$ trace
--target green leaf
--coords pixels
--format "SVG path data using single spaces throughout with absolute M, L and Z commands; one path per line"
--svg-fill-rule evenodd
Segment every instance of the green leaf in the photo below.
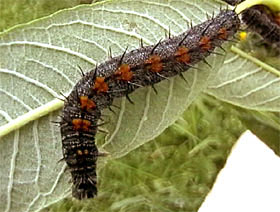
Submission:
M 208 85 L 207 93 L 214 96 L 219 99 L 244 108 L 265 111 L 271 111 L 280 112 L 280 71 L 264 63 L 235 47 L 231 49 L 237 54 L 231 52 L 227 54 L 227 57 L 221 69 L 217 73 L 215 78 Z
M 0 0 L 0 12 L 1 16 L 0 23 L 0 31 L 2 31 L 18 24 L 25 23 L 32 20 L 51 14 L 61 9 L 68 8 L 75 6 L 81 3 L 90 3 L 89 1 L 83 0 L 62 0 L 58 1 L 50 0 L 12 0 Z

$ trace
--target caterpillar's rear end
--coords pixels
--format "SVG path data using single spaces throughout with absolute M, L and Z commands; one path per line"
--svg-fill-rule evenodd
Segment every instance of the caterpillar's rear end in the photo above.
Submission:
M 95 124 L 99 117 L 100 112 L 93 105 L 91 100 L 83 98 L 85 96 L 76 96 L 76 92 L 72 92 L 68 98 L 65 104 L 62 115 L 61 128 L 63 151 L 63 155 L 71 173 L 73 185 L 72 186 L 72 196 L 78 199 L 92 198 L 97 195 L 97 186 L 96 165 L 98 154 L 98 150 L 95 144 L 95 136 L 97 128 Z

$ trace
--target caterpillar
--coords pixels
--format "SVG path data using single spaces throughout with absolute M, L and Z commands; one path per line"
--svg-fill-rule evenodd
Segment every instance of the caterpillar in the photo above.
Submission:
M 97 159 L 100 154 L 95 143 L 95 138 L 98 128 L 98 122 L 101 117 L 102 110 L 111 106 L 114 99 L 120 97 L 126 96 L 130 102 L 132 102 L 128 95 L 139 87 L 152 86 L 154 89 L 154 84 L 173 76 L 178 75 L 182 76 L 182 72 L 186 71 L 200 61 L 205 61 L 206 57 L 213 53 L 215 48 L 219 47 L 236 33 L 240 26 L 240 21 L 237 14 L 231 10 L 221 10 L 218 15 L 198 25 L 192 27 L 187 31 L 177 36 L 168 38 L 153 45 L 144 47 L 143 45 L 138 49 L 133 50 L 129 52 L 125 51 L 122 55 L 111 58 L 84 75 L 77 83 L 68 97 L 66 97 L 64 106 L 61 116 L 60 128 L 62 137 L 62 147 L 63 155 L 71 173 L 73 183 L 72 188 L 72 196 L 77 199 L 92 198 L 97 195 L 97 186 L 96 165 Z
M 225 2 L 233 6 L 234 6 L 242 2 L 243 1 L 245 0 L 222 0 Z
M 256 5 L 243 11 L 242 16 L 242 21 L 248 26 L 249 30 L 250 30 L 257 33 L 261 35 L 265 42 L 269 43 L 273 47 L 279 51 L 280 51 L 280 25 L 279 16 L 277 16 L 267 7 L 263 5 Z

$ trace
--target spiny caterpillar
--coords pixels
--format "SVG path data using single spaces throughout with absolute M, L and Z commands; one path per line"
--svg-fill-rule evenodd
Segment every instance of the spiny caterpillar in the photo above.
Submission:
M 280 20 L 279 16 L 274 13 L 267 7 L 263 5 L 257 5 L 250 8 L 249 8 L 242 12 L 242 21 L 248 26 L 249 30 L 250 30 L 257 33 L 261 35 L 264 40 L 265 41 L 274 47 L 280 52 Z
M 233 6 L 234 6 L 242 2 L 243 1 L 245 0 L 222 0 L 225 2 Z
M 130 102 L 128 95 L 139 87 L 152 86 L 154 89 L 154 84 L 173 76 L 179 75 L 183 77 L 182 72 L 186 71 L 200 61 L 205 61 L 206 57 L 213 53 L 215 48 L 219 47 L 236 33 L 240 26 L 240 21 L 236 13 L 230 10 L 222 10 L 218 15 L 196 26 L 192 27 L 187 31 L 175 37 L 169 38 L 154 45 L 141 47 L 116 57 L 111 58 L 83 76 L 75 86 L 70 94 L 66 99 L 62 114 L 62 119 L 60 124 L 62 137 L 63 155 L 66 162 L 71 172 L 73 184 L 72 189 L 72 196 L 78 199 L 91 198 L 97 195 L 97 187 L 96 164 L 99 153 L 95 143 L 95 137 L 98 126 L 98 121 L 101 117 L 101 111 L 106 108 L 109 108 L 115 98 L 126 96 Z

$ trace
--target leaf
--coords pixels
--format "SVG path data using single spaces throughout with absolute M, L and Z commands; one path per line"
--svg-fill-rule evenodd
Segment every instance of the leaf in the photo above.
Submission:
M 66 8 L 72 7 L 84 2 L 80 0 L 62 0 L 55 2 L 51 0 L 31 0 L 27 1 L 17 0 L 6 0 L 1 3 L 0 12 L 1 16 L 0 23 L 0 31 L 2 31 L 18 24 L 27 22 L 53 13 L 61 9 Z
M 68 194 L 70 189 L 68 185 L 69 179 L 70 181 L 69 175 L 65 175 L 65 171 L 66 165 L 63 163 L 58 163 L 58 159 L 62 158 L 60 149 L 61 147 L 59 141 L 60 137 L 50 120 L 57 116 L 57 112 L 30 123 L 19 130 L 17 130 L 0 139 L 1 171 L 1 199 L 0 208 L 4 211 L 35 211 L 56 201 L 58 201 Z
M 219 99 L 244 108 L 258 110 L 280 112 L 280 71 L 266 64 L 234 47 L 233 49 L 237 54 L 231 52 L 227 54 L 227 57 L 221 69 L 217 73 L 215 78 L 208 85 L 207 93 L 214 96 Z

